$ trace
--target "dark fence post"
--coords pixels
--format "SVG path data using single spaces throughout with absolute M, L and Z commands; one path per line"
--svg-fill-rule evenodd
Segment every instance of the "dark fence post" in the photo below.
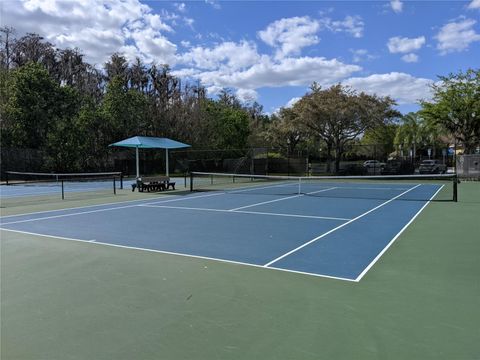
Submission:
M 458 177 L 456 176 L 454 176 L 453 182 L 454 180 L 453 187 L 453 201 L 456 202 L 458 201 Z

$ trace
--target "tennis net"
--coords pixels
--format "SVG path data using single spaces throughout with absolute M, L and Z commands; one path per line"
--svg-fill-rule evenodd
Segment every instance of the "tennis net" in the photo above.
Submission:
M 303 177 L 281 176 L 249 175 L 197 172 L 192 172 L 190 180 L 190 191 L 217 191 L 235 194 L 284 196 L 297 195 L 319 197 L 342 198 L 374 199 L 385 200 L 394 198 L 402 200 L 423 201 L 457 201 L 457 178 L 455 174 L 424 175 L 360 176 L 319 176 Z
M 61 189 L 63 199 L 65 191 L 76 192 L 93 191 L 111 188 L 115 194 L 117 188 L 123 189 L 123 177 L 121 172 L 70 173 L 51 173 L 29 172 L 5 171 L 5 185 L 12 185 L 35 186 L 44 188 L 49 187 L 57 187 Z

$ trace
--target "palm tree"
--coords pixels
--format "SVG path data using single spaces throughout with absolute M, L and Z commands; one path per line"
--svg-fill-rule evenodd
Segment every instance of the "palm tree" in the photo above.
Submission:
M 401 147 L 408 146 L 412 151 L 412 159 L 416 158 L 417 145 L 421 139 L 422 135 L 422 120 L 420 116 L 416 113 L 410 112 L 401 118 L 402 123 L 397 130 L 395 138 L 395 143 L 403 146 Z
M 437 146 L 440 142 L 439 139 L 442 134 L 442 131 L 438 124 L 430 119 L 427 118 L 422 121 L 422 137 L 425 143 L 431 145 L 433 151 L 432 155 L 435 159 L 436 154 Z

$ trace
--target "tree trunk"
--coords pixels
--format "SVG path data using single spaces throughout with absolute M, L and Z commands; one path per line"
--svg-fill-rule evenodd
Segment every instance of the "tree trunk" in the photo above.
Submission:
M 335 150 L 335 173 L 338 174 L 340 169 L 340 164 L 341 156 L 343 152 L 342 151 L 341 145 L 337 144 Z
M 331 154 L 332 146 L 331 142 L 327 142 L 327 146 L 326 163 L 326 172 L 329 173 L 330 173 L 331 169 Z

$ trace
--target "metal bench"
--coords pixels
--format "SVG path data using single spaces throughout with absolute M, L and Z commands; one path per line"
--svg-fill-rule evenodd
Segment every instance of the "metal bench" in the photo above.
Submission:
M 162 191 L 170 189 L 175 190 L 175 182 L 172 182 L 168 176 L 155 176 L 153 177 L 140 177 L 136 179 L 136 183 L 132 184 L 132 193 L 137 187 L 139 192 L 148 191 L 146 192 L 155 191 Z

